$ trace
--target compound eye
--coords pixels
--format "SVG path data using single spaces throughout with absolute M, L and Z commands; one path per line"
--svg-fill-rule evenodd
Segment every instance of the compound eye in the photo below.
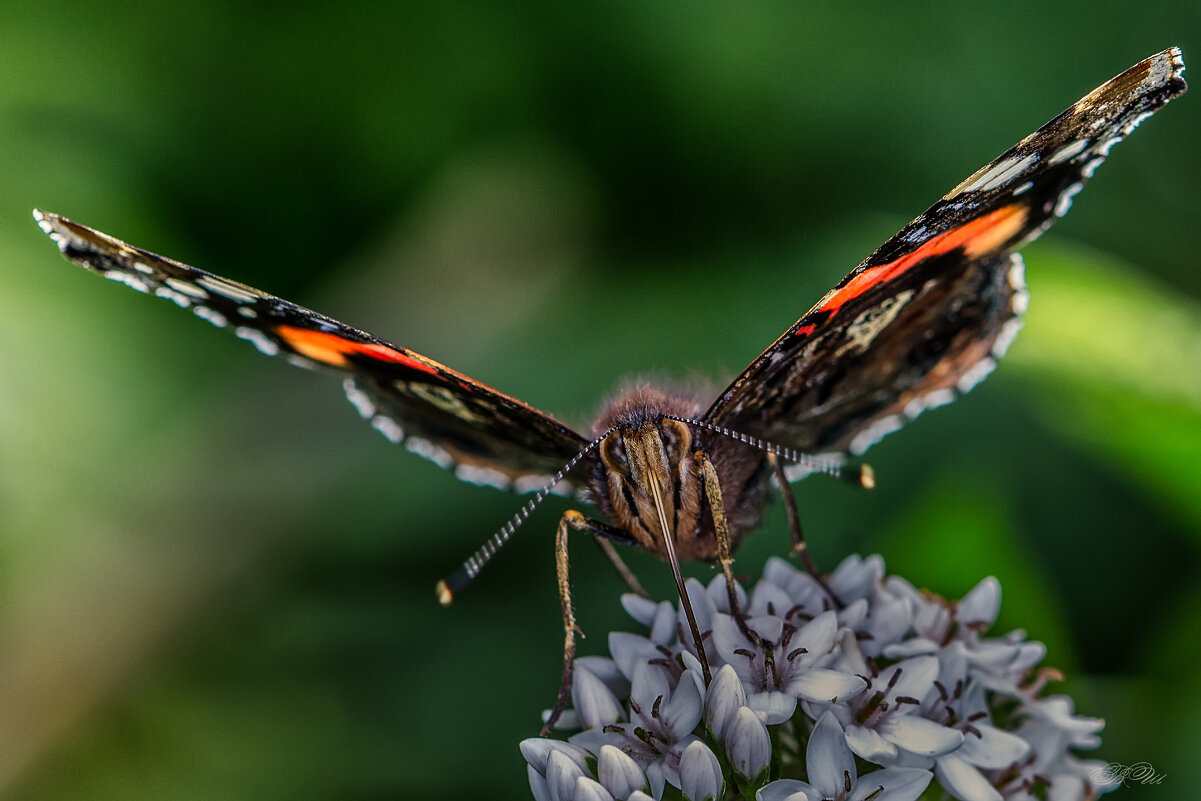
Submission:
M 619 432 L 614 432 L 602 442 L 600 448 L 602 460 L 607 468 L 623 476 L 630 477 L 630 465 L 623 439 Z
M 691 445 L 691 433 L 687 424 L 676 420 L 663 419 L 661 429 L 663 442 L 669 465 L 674 466 L 680 463 L 687 455 Z

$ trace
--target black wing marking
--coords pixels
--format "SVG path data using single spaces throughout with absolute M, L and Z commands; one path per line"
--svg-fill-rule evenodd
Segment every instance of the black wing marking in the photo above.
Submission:
M 809 453 L 859 453 L 924 409 L 950 401 L 988 374 L 1017 331 L 1026 300 L 1020 259 L 1012 252 L 1039 235 L 1068 210 L 1072 199 L 1116 144 L 1147 117 L 1186 89 L 1180 50 L 1172 48 L 1146 59 L 1098 88 L 974 174 L 875 251 L 764 352 L 722 394 L 706 413 L 705 420 Z
M 346 395 L 364 418 L 391 441 L 450 469 L 464 480 L 523 491 L 538 490 L 588 443 L 581 436 L 549 416 L 437 362 L 325 316 L 263 292 L 130 245 L 55 214 L 34 211 L 35 219 L 70 261 L 134 289 L 170 301 L 218 327 L 227 328 L 269 356 L 281 355 L 299 366 L 332 370 L 344 375 Z

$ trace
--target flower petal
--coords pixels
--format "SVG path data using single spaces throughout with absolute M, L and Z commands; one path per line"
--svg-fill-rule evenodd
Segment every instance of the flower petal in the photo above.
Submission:
M 1085 784 L 1084 780 L 1079 777 L 1067 775 L 1054 776 L 1047 792 L 1047 801 L 1084 801 L 1092 796 L 1086 794 L 1088 789 Z
M 793 663 L 807 667 L 815 664 L 831 652 L 834 646 L 838 630 L 838 618 L 836 612 L 830 610 L 819 615 L 800 628 L 788 645 L 790 651 L 802 648 L 807 652 Z
M 877 729 L 882 736 L 899 747 L 912 753 L 924 756 L 937 756 L 948 753 L 960 747 L 964 738 L 962 732 L 914 715 L 895 715 L 879 723 Z
M 563 741 L 546 738 L 539 737 L 525 739 L 518 745 L 524 759 L 541 775 L 546 776 L 548 759 L 553 752 L 560 751 L 575 761 L 582 769 L 587 767 L 586 758 L 590 755 L 583 749 Z
M 933 688 L 933 682 L 939 677 L 939 662 L 935 656 L 920 656 L 905 660 L 882 671 L 878 679 L 873 682 L 873 686 L 881 688 L 889 687 L 894 673 L 900 674 L 887 692 L 889 698 L 910 697 L 921 699 Z
M 710 644 L 724 663 L 732 665 L 744 682 L 749 682 L 751 678 L 748 659 L 737 651 L 753 650 L 752 646 L 734 619 L 727 614 L 717 614 L 712 621 L 713 625 Z
M 527 771 L 532 795 L 536 801 L 550 801 L 550 795 L 546 780 L 532 765 L 527 765 Z
M 607 686 L 616 696 L 620 697 L 628 695 L 629 689 L 629 679 L 623 675 L 617 665 L 611 658 L 598 656 L 583 656 L 575 659 L 574 663 L 575 667 L 584 667 Z
M 891 764 L 897 757 L 897 748 L 873 729 L 859 725 L 853 724 L 846 727 L 845 734 L 847 744 L 853 753 L 870 762 L 882 765 Z
M 720 742 L 727 724 L 737 710 L 747 704 L 747 697 L 741 681 L 731 664 L 724 664 L 714 676 L 707 693 L 705 713 L 705 721 L 711 733 Z
M 717 607 L 703 584 L 695 578 L 688 578 L 685 582 L 686 591 L 694 613 L 699 630 L 703 633 L 711 628 L 713 616 L 718 612 Z M 676 618 L 676 625 L 686 631 L 690 630 L 686 614 L 681 606 Z
M 724 574 L 718 573 L 710 582 L 706 590 L 713 604 L 716 611 L 726 614 L 730 614 L 729 599 Z M 747 598 L 745 590 L 740 583 L 735 582 L 735 595 L 740 607 L 745 609 L 747 605 Z
M 665 645 L 671 643 L 676 638 L 676 627 L 677 613 L 675 607 L 670 603 L 663 601 L 659 605 L 651 625 L 649 637 L 650 641 L 656 645 Z
M 598 729 L 616 722 L 621 718 L 623 710 L 617 699 L 607 686 L 590 671 L 582 666 L 576 664 L 571 692 L 573 705 L 584 727 Z
M 659 604 L 652 600 L 632 593 L 622 594 L 620 601 L 622 606 L 629 616 L 642 625 L 649 628 L 655 617 Z
M 891 767 L 866 774 L 859 779 L 848 801 L 890 801 L 916 801 L 924 791 L 933 777 L 930 771 L 917 768 L 907 768 Z M 880 787 L 882 791 L 877 795 L 873 795 Z
M 1030 749 L 1029 743 L 1020 737 L 987 724 L 978 723 L 973 726 L 978 734 L 966 731 L 963 745 L 956 755 L 976 766 L 987 769 L 1002 769 L 1022 758 Z
M 751 694 L 744 705 L 752 709 L 765 725 L 777 725 L 790 719 L 795 712 L 798 699 L 794 696 L 783 692 L 773 691 Z
M 660 714 L 664 725 L 669 732 L 673 740 L 678 740 L 694 730 L 701 719 L 704 705 L 703 681 L 691 671 L 685 671 L 682 675 L 676 689 L 661 707 Z
M 767 784 L 757 792 L 755 797 L 756 801 L 822 801 L 822 794 L 806 782 L 793 779 L 782 779 Z
M 608 636 L 608 643 L 609 651 L 620 672 L 628 680 L 632 680 L 635 669 L 639 664 L 658 657 L 662 655 L 651 641 L 645 637 L 626 632 L 611 632 Z
M 837 567 L 827 581 L 831 591 L 847 605 L 860 598 L 869 597 L 876 582 L 882 579 L 884 572 L 884 561 L 879 555 L 872 555 L 864 559 L 854 554 L 844 559 Z
M 938 644 L 928 638 L 915 636 L 900 642 L 886 646 L 882 651 L 883 655 L 890 659 L 903 659 L 915 656 L 934 654 L 939 650 Z
M 783 690 L 791 695 L 812 701 L 834 703 L 852 698 L 860 694 L 867 686 L 866 682 L 859 676 L 837 670 L 822 668 L 812 668 L 792 676 Z
M 736 773 L 748 780 L 755 780 L 767 766 L 771 755 L 771 742 L 767 729 L 750 708 L 742 707 L 735 714 L 727 726 L 723 742 L 731 766 Z
M 961 801 L 1001 801 L 1002 797 L 995 787 L 972 765 L 955 754 L 949 754 L 936 760 L 935 774 L 941 786 Z
M 744 622 L 748 628 L 753 631 L 764 641 L 770 643 L 776 643 L 780 641 L 784 624 L 783 618 L 771 615 L 761 615 L 749 618 Z
M 605 745 L 600 750 L 597 765 L 597 775 L 600 782 L 614 798 L 622 799 L 627 798 L 634 790 L 649 789 L 649 784 L 643 771 L 632 758 L 620 749 L 612 745 Z
M 644 661 L 635 666 L 631 684 L 631 698 L 642 710 L 644 714 L 649 715 L 656 700 L 661 697 L 665 699 L 670 695 L 671 691 L 669 676 L 666 670 L 659 665 Z
M 723 798 L 724 792 L 724 779 L 720 763 L 708 746 L 698 740 L 690 744 L 683 752 L 680 762 L 680 788 L 685 798 L 691 801 L 704 801 Z
M 585 776 L 585 771 L 570 757 L 560 750 L 555 750 L 550 753 L 547 763 L 546 780 L 551 801 L 571 801 L 574 795 L 576 779 Z
M 755 586 L 751 594 L 748 612 L 753 615 L 771 615 L 782 618 L 794 604 L 784 588 L 768 580 L 761 580 Z
M 827 710 L 816 723 L 806 750 L 806 764 L 810 783 L 826 798 L 836 798 L 844 790 L 846 774 L 854 783 L 857 773 L 853 755 L 847 745 L 844 731 L 832 713 Z
M 982 580 L 957 603 L 957 617 L 961 625 L 976 624 L 979 628 L 989 628 L 995 620 L 998 613 L 1001 600 L 1001 588 L 997 579 L 991 576 Z
M 614 801 L 614 796 L 610 793 L 597 781 L 589 777 L 579 777 L 576 781 L 572 801 Z

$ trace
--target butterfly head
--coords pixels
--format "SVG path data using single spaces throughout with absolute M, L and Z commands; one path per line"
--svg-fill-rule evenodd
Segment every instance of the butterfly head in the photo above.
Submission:
M 618 427 L 599 445 L 600 459 L 603 469 L 597 477 L 602 485 L 594 489 L 602 491 L 607 503 L 601 504 L 612 516 L 614 523 L 629 533 L 644 547 L 661 556 L 665 555 L 666 537 L 671 537 L 684 558 L 695 558 L 688 545 L 681 541 L 681 535 L 696 531 L 699 509 L 697 486 L 699 479 L 692 454 L 695 444 L 692 430 L 686 423 L 656 415 L 649 415 Z

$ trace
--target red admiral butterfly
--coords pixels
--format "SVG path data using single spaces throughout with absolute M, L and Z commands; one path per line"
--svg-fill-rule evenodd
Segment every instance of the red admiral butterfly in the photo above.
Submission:
M 1181 53 L 1173 47 L 1138 64 L 1098 88 L 974 174 L 876 250 L 765 350 L 713 401 L 647 386 L 635 386 L 610 403 L 583 435 L 534 408 L 430 359 L 277 297 L 137 248 L 51 213 L 35 212 L 35 219 L 69 259 L 106 277 L 176 303 L 271 355 L 282 355 L 297 365 L 340 373 L 350 402 L 384 436 L 474 482 L 538 493 L 438 590 L 446 604 L 485 564 L 555 485 L 564 485 L 596 504 L 608 524 L 569 510 L 560 521 L 556 543 L 558 578 L 566 634 L 564 682 L 548 728 L 566 704 L 576 629 L 567 578 L 567 530 L 591 532 L 632 588 L 639 588 L 609 542 L 640 546 L 670 560 L 697 645 L 701 642 L 680 577 L 678 558 L 720 562 L 729 580 L 730 554 L 760 519 L 774 478 L 785 498 L 797 551 L 803 545 L 787 480 L 818 470 L 870 485 L 870 470 L 840 465 L 924 410 L 950 402 L 985 377 L 1015 337 L 1027 299 L 1018 249 L 1066 213 L 1074 197 L 1116 144 L 1155 110 L 1185 91 Z M 703 647 L 696 653 L 707 673 Z

